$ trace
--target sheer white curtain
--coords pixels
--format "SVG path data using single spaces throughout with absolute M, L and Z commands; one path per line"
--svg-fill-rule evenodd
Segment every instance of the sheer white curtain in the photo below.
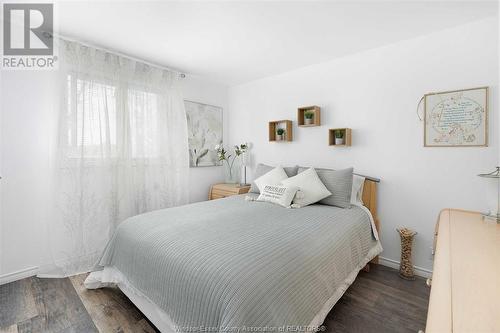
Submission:
M 57 144 L 54 167 L 54 209 L 48 224 L 50 263 L 41 268 L 40 276 L 66 276 L 87 271 L 96 263 L 107 242 L 118 224 L 128 217 L 153 210 L 187 203 L 189 160 L 187 142 L 187 125 L 183 101 L 177 87 L 178 74 L 76 43 L 60 40 L 60 103 Z

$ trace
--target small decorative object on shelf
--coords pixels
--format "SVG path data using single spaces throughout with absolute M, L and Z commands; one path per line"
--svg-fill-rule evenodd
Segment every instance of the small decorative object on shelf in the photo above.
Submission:
M 281 141 L 285 139 L 285 131 L 286 133 L 285 129 L 281 128 L 278 128 L 276 131 L 276 141 Z
M 310 111 L 306 111 L 305 113 L 304 111 L 304 123 L 305 125 L 309 125 L 313 124 L 313 122 L 314 112 Z
M 318 106 L 308 106 L 304 107 L 298 108 L 297 117 L 298 126 L 301 127 L 308 127 L 319 126 L 321 125 L 320 120 L 320 107 Z
M 339 128 L 335 129 L 330 129 L 329 132 L 329 145 L 332 146 L 337 146 L 344 147 L 351 146 L 351 129 L 349 128 Z
M 497 195 L 497 209 L 496 213 L 489 212 L 487 213 L 482 213 L 483 218 L 496 220 L 497 223 L 500 223 L 500 168 L 498 165 L 495 170 L 489 173 L 483 174 L 479 174 L 478 177 L 497 179 L 497 186 L 498 190 Z
M 338 145 L 344 145 L 344 135 L 343 131 L 339 130 L 335 131 L 335 144 Z
M 280 120 L 278 121 L 273 121 L 269 122 L 269 141 L 272 142 L 276 141 L 283 142 L 288 142 L 292 141 L 292 120 Z
M 401 241 L 401 257 L 399 274 L 401 278 L 408 280 L 414 280 L 415 278 L 413 269 L 412 258 L 412 248 L 413 238 L 418 233 L 414 231 L 407 228 L 399 228 L 395 230 L 397 230 L 400 235 Z
M 223 164 L 225 160 L 225 179 L 226 183 L 231 184 L 239 184 L 241 180 L 241 168 L 239 164 L 239 157 L 247 152 L 247 144 L 243 142 L 242 144 L 234 146 L 234 154 L 228 154 L 228 150 L 227 152 L 222 145 L 218 145 L 215 147 L 219 160 L 223 162 Z

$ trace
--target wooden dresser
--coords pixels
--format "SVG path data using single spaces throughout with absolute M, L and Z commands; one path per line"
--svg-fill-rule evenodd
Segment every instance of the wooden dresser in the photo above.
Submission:
M 450 209 L 446 209 L 441 212 L 436 226 L 434 267 L 432 277 L 428 282 L 431 286 L 431 293 L 425 333 L 470 332 L 500 332 L 500 225 L 493 221 L 483 220 L 480 213 Z
M 220 183 L 222 184 L 216 184 L 211 186 L 208 198 L 210 200 L 222 198 L 234 195 L 242 194 L 247 193 L 250 189 L 250 185 L 246 185 L 228 184 Z

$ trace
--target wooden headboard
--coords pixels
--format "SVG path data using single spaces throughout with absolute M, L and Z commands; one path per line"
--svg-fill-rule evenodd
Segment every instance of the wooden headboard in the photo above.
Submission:
M 369 179 L 365 179 L 362 197 L 363 205 L 369 209 L 373 217 L 377 231 L 380 236 L 380 225 L 377 213 L 377 195 L 376 190 L 377 186 L 377 182 L 373 180 Z M 378 263 L 378 255 L 370 262 L 374 263 Z

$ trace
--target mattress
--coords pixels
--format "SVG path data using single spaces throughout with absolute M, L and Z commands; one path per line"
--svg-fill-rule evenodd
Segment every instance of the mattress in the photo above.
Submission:
M 294 330 L 311 331 L 320 325 L 335 303 L 354 280 L 360 269 L 382 251 L 368 210 L 363 207 L 344 209 L 323 205 L 313 205 L 298 209 L 287 209 L 270 203 L 247 201 L 243 195 L 150 212 L 130 218 L 120 224 L 106 248 L 95 272 L 86 279 L 87 288 L 96 288 L 116 283 L 162 331 L 190 332 L 203 331 L 221 332 L 246 330 L 271 332 Z

